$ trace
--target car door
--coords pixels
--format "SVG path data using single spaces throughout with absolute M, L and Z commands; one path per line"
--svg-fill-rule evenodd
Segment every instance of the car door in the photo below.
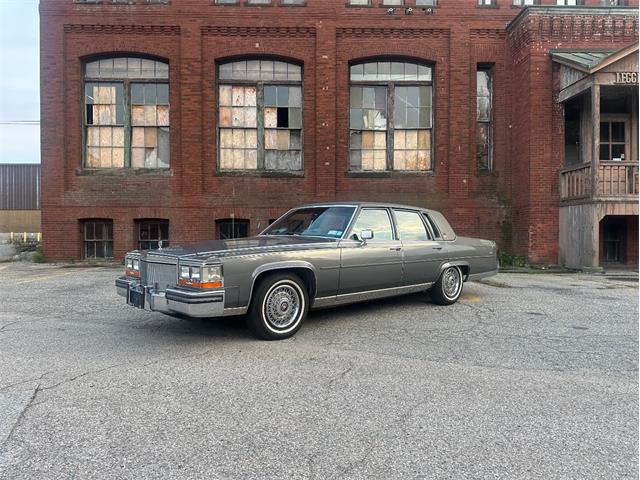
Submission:
M 424 216 L 417 211 L 402 209 L 393 209 L 394 217 L 398 234 L 402 244 L 403 262 L 403 272 L 402 285 L 411 285 L 435 282 L 440 274 L 441 265 L 447 261 L 448 257 L 446 242 L 434 240 L 431 231 L 426 225 Z
M 346 294 L 394 287 L 399 286 L 402 278 L 402 246 L 400 241 L 396 239 L 390 212 L 387 208 L 367 208 L 361 209 L 348 237 L 341 241 L 341 263 L 339 287 L 338 294 Z M 364 241 L 360 240 L 360 233 L 364 230 L 373 230 L 374 238 Z

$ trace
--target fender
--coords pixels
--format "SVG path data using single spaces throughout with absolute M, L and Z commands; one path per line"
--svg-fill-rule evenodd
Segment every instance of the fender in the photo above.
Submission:
M 308 262 L 300 260 L 290 260 L 292 261 L 275 262 L 261 265 L 253 271 L 251 279 L 251 287 L 247 304 L 248 307 L 251 303 L 256 280 L 262 273 L 295 268 L 301 269 L 300 268 L 308 270 L 312 273 L 314 281 L 314 285 L 311 285 L 310 300 L 311 304 L 315 295 L 317 280 L 317 272 L 315 266 Z
M 468 262 L 460 260 L 461 261 L 448 261 L 442 264 L 440 268 L 440 273 L 441 273 L 446 269 L 450 267 L 456 266 L 459 267 L 466 267 L 468 272 L 471 272 L 470 271 L 470 265 Z M 466 273 L 468 274 L 464 276 L 463 281 L 467 281 L 470 273 Z

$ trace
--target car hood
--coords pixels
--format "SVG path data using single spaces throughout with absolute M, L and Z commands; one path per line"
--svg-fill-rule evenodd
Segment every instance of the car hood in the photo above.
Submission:
M 299 250 L 332 247 L 337 245 L 339 239 L 301 236 L 289 236 L 264 235 L 253 237 L 229 240 L 215 240 L 197 243 L 187 244 L 142 252 L 143 257 L 152 257 L 204 259 L 211 257 L 223 257 L 235 255 L 241 255 L 288 250 Z

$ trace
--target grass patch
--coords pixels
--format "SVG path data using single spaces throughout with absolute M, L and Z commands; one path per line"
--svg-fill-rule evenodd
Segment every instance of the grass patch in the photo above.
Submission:
M 510 254 L 506 252 L 500 252 L 499 257 L 500 265 L 503 267 L 526 267 L 526 260 L 524 256 L 514 254 Z

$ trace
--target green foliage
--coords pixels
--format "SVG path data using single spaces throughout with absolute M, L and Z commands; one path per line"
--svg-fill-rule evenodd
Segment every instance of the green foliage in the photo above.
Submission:
M 526 260 L 524 256 L 514 254 L 510 254 L 505 252 L 500 252 L 499 257 L 500 265 L 503 267 L 526 267 Z
M 46 261 L 44 256 L 40 247 L 33 253 L 32 257 L 32 261 L 35 263 L 43 263 Z

